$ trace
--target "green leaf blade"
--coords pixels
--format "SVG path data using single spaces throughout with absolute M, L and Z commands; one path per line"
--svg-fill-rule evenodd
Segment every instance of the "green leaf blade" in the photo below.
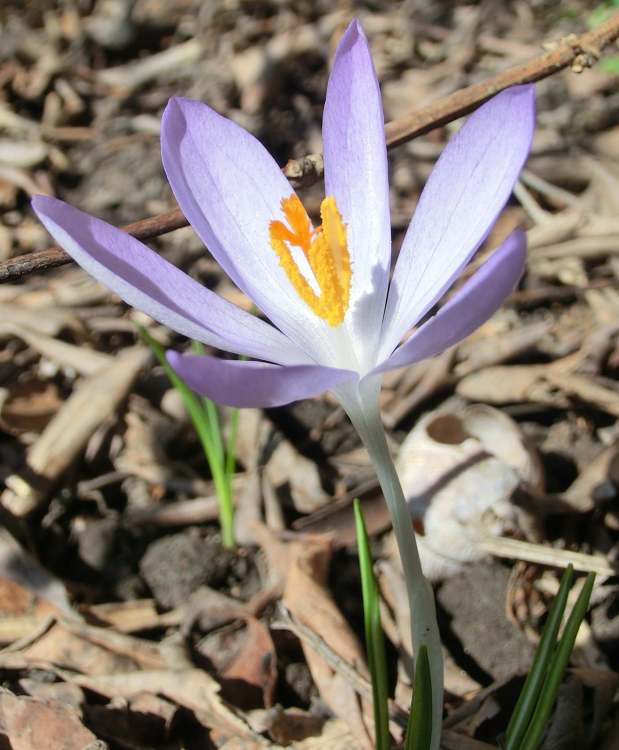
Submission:
M 427 648 L 424 643 L 420 648 L 415 661 L 415 668 L 413 696 L 404 746 L 405 750 L 430 750 L 432 738 L 432 688 L 429 659 Z
M 380 602 L 377 584 L 374 575 L 369 541 L 359 501 L 354 499 L 354 512 L 362 590 L 366 644 L 372 687 L 376 742 L 376 750 L 390 750 L 388 695 L 386 661 L 384 640 L 380 617 Z
M 582 590 L 568 619 L 562 636 L 558 644 L 554 655 L 537 705 L 526 734 L 518 750 L 537 750 L 547 724 L 576 639 L 577 634 L 587 610 L 595 579 L 595 573 L 589 573 Z
M 531 669 L 526 679 L 506 731 L 505 750 L 517 750 L 522 739 L 525 735 L 535 708 L 551 660 L 560 626 L 567 602 L 569 591 L 572 585 L 574 573 L 573 567 L 569 565 L 562 577 L 559 590 L 553 602 L 536 651 Z
M 234 527 L 234 507 L 230 481 L 226 475 L 225 466 L 226 459 L 224 452 L 218 415 L 214 403 L 198 397 L 168 363 L 163 347 L 141 326 L 137 326 L 140 334 L 163 368 L 170 382 L 179 393 L 201 443 L 212 476 L 218 503 L 219 519 L 223 546 L 231 548 L 235 546 Z

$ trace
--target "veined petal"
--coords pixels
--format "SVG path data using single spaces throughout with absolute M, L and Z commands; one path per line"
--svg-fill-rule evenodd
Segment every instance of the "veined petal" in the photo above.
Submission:
M 522 230 L 515 230 L 492 255 L 434 316 L 424 324 L 382 364 L 374 370 L 374 374 L 409 365 L 440 353 L 468 336 L 494 314 L 509 293 L 513 290 L 524 270 L 526 255 L 526 239 Z
M 316 365 L 281 366 L 246 360 L 225 360 L 206 355 L 184 354 L 169 350 L 167 356 L 169 363 L 193 390 L 221 404 L 239 407 L 274 407 L 317 395 L 344 381 L 359 377 L 355 372 Z
M 353 265 L 350 300 L 349 326 L 354 337 L 375 354 L 383 315 L 390 268 L 391 253 L 388 172 L 383 113 L 380 90 L 367 41 L 358 21 L 353 19 L 338 44 L 328 84 L 323 120 L 325 195 L 334 196 L 347 228 L 348 246 Z
M 205 104 L 180 98 L 171 98 L 162 118 L 161 143 L 163 164 L 172 189 L 183 212 L 206 246 L 238 287 L 245 292 L 275 325 L 314 358 L 328 347 L 325 323 L 311 311 L 292 285 L 270 243 L 269 224 L 283 218 L 281 201 L 293 193 L 292 188 L 273 159 L 259 141 L 235 123 L 221 116 Z M 328 361 L 328 353 L 320 358 Z
M 474 112 L 456 135 L 449 141 L 429 178 L 403 242 L 389 291 L 384 324 L 381 357 L 387 357 L 408 329 L 417 322 L 451 285 L 469 259 L 485 238 L 510 195 L 516 180 L 530 149 L 534 125 L 534 87 L 528 85 L 510 88 L 502 92 Z
M 186 336 L 225 350 L 286 364 L 299 364 L 309 361 L 308 357 L 294 344 L 278 330 L 223 299 L 194 280 L 136 239 L 113 226 L 54 198 L 39 195 L 33 198 L 32 206 L 40 220 L 57 242 L 70 254 L 73 259 L 96 279 L 119 295 L 125 302 L 141 310 L 168 327 Z

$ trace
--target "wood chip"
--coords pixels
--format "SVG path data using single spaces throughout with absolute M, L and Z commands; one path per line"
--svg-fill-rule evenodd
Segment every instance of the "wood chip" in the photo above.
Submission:
M 149 351 L 139 346 L 121 353 L 111 365 L 80 383 L 58 413 L 28 452 L 25 470 L 20 474 L 10 476 L 6 481 L 7 486 L 0 499 L 5 508 L 18 517 L 25 517 L 44 502 L 53 484 L 58 481 L 64 472 L 84 448 L 88 440 L 97 428 L 123 401 L 135 379 L 150 357 Z

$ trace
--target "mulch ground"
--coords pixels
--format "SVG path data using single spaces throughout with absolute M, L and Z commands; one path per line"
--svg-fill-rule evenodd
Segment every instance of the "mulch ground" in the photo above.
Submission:
M 238 549 L 221 546 L 214 489 L 203 453 L 180 399 L 137 333 L 139 323 L 165 345 L 184 349 L 188 342 L 126 306 L 73 265 L 0 285 L 0 469 L 2 473 L 0 560 L 0 746 L 16 750 L 295 747 L 301 750 L 371 747 L 371 720 L 351 500 L 359 496 L 371 532 L 388 646 L 394 741 L 400 740 L 411 693 L 409 625 L 403 580 L 387 513 L 366 454 L 342 411 L 329 396 L 274 410 L 240 412 L 235 483 Z M 416 526 L 425 567 L 435 583 L 446 662 L 445 748 L 472 750 L 495 747 L 528 668 L 563 567 L 572 559 L 579 571 L 597 571 L 596 587 L 543 748 L 613 750 L 619 738 L 619 603 L 615 575 L 619 545 L 619 128 L 618 57 L 610 47 L 599 64 L 578 74 L 571 68 L 537 83 L 538 121 L 533 150 L 512 200 L 465 276 L 518 224 L 528 229 L 527 275 L 498 314 L 466 341 L 439 357 L 385 377 L 382 413 Z M 321 152 L 320 125 L 330 55 L 352 12 L 347 2 L 101 0 L 100 2 L 5 4 L 0 39 L 0 262 L 49 247 L 50 239 L 29 208 L 30 195 L 52 193 L 119 226 L 176 208 L 159 158 L 159 119 L 173 93 L 205 101 L 258 135 L 279 162 Z M 452 92 L 541 54 L 546 47 L 603 19 L 605 3 L 483 1 L 476 3 L 369 3 L 358 9 L 381 81 L 386 120 L 395 120 Z M 423 185 L 454 126 L 448 124 L 390 151 L 394 254 L 398 249 Z M 151 240 L 149 244 L 203 283 L 248 310 L 252 304 L 231 284 L 188 227 Z M 320 207 L 322 186 L 316 183 L 301 192 L 310 214 Z M 585 577 L 578 574 L 573 601 Z

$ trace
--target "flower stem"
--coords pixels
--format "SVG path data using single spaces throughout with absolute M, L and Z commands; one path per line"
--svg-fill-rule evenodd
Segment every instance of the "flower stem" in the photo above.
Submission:
M 350 390 L 337 389 L 336 394 L 367 449 L 373 464 L 390 513 L 402 563 L 409 600 L 413 652 L 416 657 L 422 644 L 426 646 L 429 659 L 432 688 L 432 750 L 438 750 L 442 723 L 443 697 L 443 665 L 442 650 L 432 589 L 423 572 L 409 511 L 389 450 L 380 415 L 379 402 L 380 379 L 363 382 L 354 393 Z

